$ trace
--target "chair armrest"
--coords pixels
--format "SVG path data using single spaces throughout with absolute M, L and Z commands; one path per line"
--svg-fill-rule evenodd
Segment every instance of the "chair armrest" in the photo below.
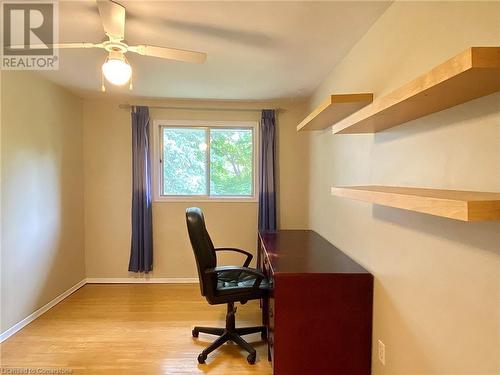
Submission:
M 243 267 L 248 267 L 250 263 L 253 258 L 253 255 L 250 253 L 244 250 L 235 248 L 216 248 L 215 251 L 228 251 L 237 252 L 246 255 L 247 257 L 243 265 Z
M 244 273 L 256 276 L 256 279 L 253 285 L 253 289 L 258 289 L 263 279 L 267 278 L 262 272 L 258 270 L 253 268 L 233 266 L 219 266 L 221 267 L 210 268 L 205 271 L 206 274 L 213 274 L 217 275 L 221 273 L 238 271 L 236 272 Z

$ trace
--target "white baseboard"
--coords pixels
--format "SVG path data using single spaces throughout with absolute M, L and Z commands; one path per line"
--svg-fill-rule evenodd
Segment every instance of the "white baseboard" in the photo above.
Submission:
M 84 279 L 79 282 L 43 306 L 18 323 L 8 329 L 0 335 L 0 343 L 4 341 L 40 316 L 60 302 L 77 290 L 86 284 L 86 279 Z
M 131 277 L 129 278 L 87 278 L 86 282 L 90 284 L 100 283 L 107 284 L 117 284 L 140 283 L 165 284 L 173 284 L 180 283 L 178 284 L 193 283 L 199 283 L 199 278 L 158 278 L 155 277 L 147 278 Z

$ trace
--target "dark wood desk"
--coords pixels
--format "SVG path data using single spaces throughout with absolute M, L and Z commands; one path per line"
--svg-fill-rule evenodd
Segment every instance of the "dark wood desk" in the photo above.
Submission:
M 269 298 L 262 303 L 264 324 L 268 327 L 269 358 L 273 363 L 274 375 L 312 374 L 365 375 L 371 372 L 372 309 L 373 291 L 373 276 L 362 267 L 314 231 L 304 230 L 279 230 L 281 231 L 259 233 L 259 249 L 258 258 L 259 266 L 273 283 Z

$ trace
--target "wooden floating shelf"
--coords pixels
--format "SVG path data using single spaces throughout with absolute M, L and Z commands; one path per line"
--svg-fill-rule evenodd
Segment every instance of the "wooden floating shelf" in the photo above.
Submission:
M 500 193 L 479 192 L 432 189 L 402 187 L 380 186 L 352 186 L 350 187 L 331 187 L 331 194 L 334 195 L 391 207 L 403 209 L 454 219 L 465 221 L 491 221 L 500 220 Z
M 361 93 L 359 94 L 337 94 L 331 95 L 324 101 L 311 113 L 297 126 L 297 131 L 306 130 L 319 130 L 324 129 L 339 121 L 372 102 L 373 98 L 373 93 Z
M 430 71 L 389 94 L 373 101 L 373 103 L 333 125 L 332 130 L 333 134 L 375 133 L 398 125 L 495 92 L 500 90 L 500 47 L 471 47 L 462 53 L 439 65 Z

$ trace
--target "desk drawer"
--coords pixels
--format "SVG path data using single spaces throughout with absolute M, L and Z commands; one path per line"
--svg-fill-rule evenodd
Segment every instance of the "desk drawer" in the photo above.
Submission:
M 268 303 L 268 324 L 269 330 L 273 331 L 274 329 L 274 317 L 275 313 L 274 306 L 274 300 L 273 298 L 269 298 Z
M 275 309 L 274 298 L 269 297 L 268 300 L 267 322 L 268 342 L 269 360 L 274 361 L 274 353 L 275 337 L 274 333 L 275 323 Z
M 272 362 L 274 362 L 274 334 L 270 332 L 268 335 L 268 356 L 269 356 L 268 360 Z
M 271 275 L 271 271 L 269 263 L 269 261 L 266 254 L 265 253 L 262 255 L 263 261 L 263 271 L 266 276 L 270 276 Z
M 267 257 L 266 254 L 263 254 L 263 266 L 262 271 L 268 280 L 270 284 L 271 288 L 273 284 L 273 273 Z

